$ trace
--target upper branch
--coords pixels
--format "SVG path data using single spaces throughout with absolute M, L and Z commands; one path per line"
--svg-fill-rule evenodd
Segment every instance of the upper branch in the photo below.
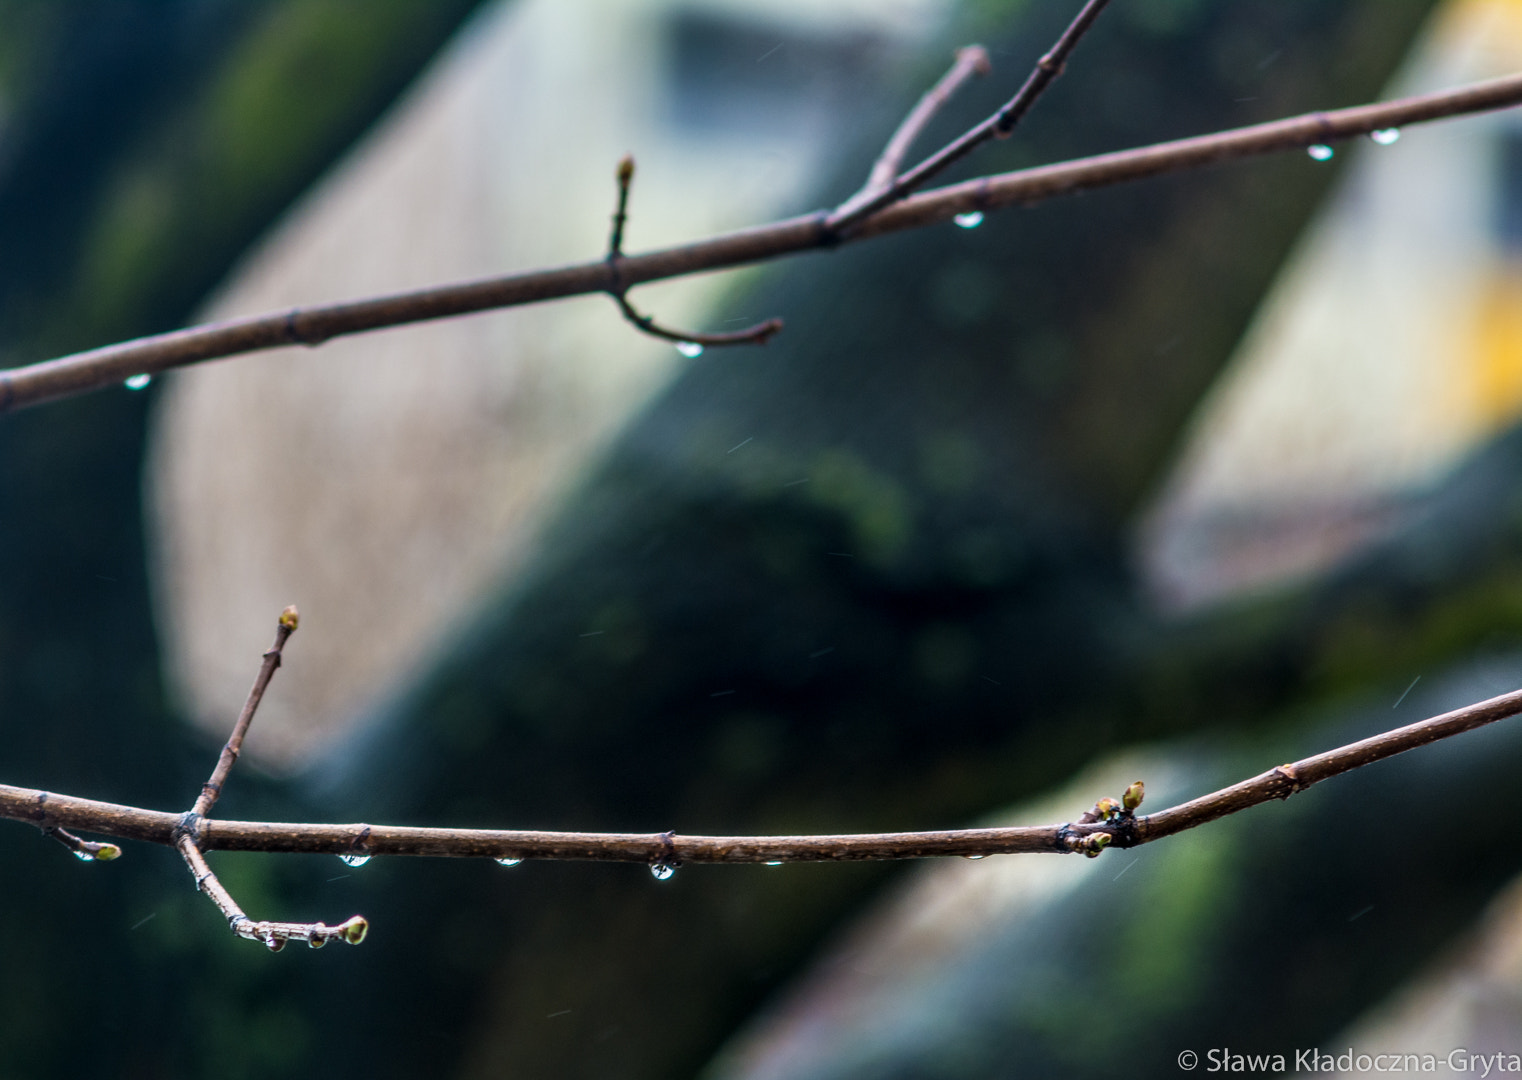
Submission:
M 825 214 L 810 214 L 618 260 L 618 282 L 605 260 L 237 319 L 134 340 L 0 372 L 0 413 L 113 385 L 137 373 L 151 374 L 219 357 L 296 344 L 316 345 L 330 338 L 387 327 L 598 292 L 706 271 L 735 267 L 947 221 L 963 212 L 992 210 L 1230 160 L 1308 146 L 1437 119 L 1510 107 L 1522 101 L 1522 74 L 1389 102 L 1318 113 L 1050 165 L 989 176 L 911 195 L 873 215 L 843 237 L 835 235 Z

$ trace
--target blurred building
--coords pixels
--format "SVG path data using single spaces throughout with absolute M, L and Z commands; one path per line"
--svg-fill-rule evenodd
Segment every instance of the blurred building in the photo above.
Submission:
M 1284 268 L 1230 367 L 1201 408 L 1173 476 L 1144 530 L 1144 562 L 1154 591 L 1169 604 L 1187 607 L 1247 589 L 1261 588 L 1323 568 L 1399 523 L 1464 455 L 1515 419 L 1522 404 L 1522 117 L 1508 111 L 1418 127 L 1336 147 L 1333 162 L 1350 157 L 1337 191 Z M 1442 8 L 1386 97 L 1424 92 L 1515 72 L 1522 64 L 1522 4 L 1514 0 L 1455 0 Z
M 271 765 L 293 764 L 406 682 L 446 646 L 480 596 L 523 565 L 538 531 L 590 459 L 683 361 L 668 344 L 634 333 L 607 299 L 597 297 L 378 333 L 172 376 L 160 399 L 147 478 L 154 531 L 159 621 L 172 678 L 187 712 L 220 734 L 237 709 L 281 607 L 295 601 L 304 613 L 299 655 L 273 687 L 249 751 Z M 605 251 L 617 160 L 628 151 L 638 158 L 626 247 L 634 252 L 796 212 L 846 125 L 867 122 L 864 91 L 902 57 L 900 46 L 933 30 L 945 0 L 854 0 L 822 5 L 803 0 L 518 0 L 485 8 L 395 109 L 251 254 L 202 313 L 209 320 L 598 257 Z M 635 301 L 670 324 L 729 329 L 771 315 L 726 306 L 728 279 L 708 278 L 637 290 Z

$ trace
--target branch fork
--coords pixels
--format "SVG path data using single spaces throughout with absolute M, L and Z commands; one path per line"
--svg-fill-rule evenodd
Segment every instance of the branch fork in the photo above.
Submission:
M 622 247 L 629 193 L 635 170 L 633 155 L 625 155 L 620 161 L 616 171 L 618 194 L 606 259 L 610 282 L 607 290 L 626 319 L 643 333 L 676 343 L 679 351 L 690 357 L 699 356 L 705 347 L 751 344 L 764 344 L 784 327 L 781 318 L 773 318 L 738 331 L 710 333 L 678 330 L 657 323 L 653 316 L 640 313 L 627 298 L 628 284 L 624 281 Z
M 207 863 L 203 849 L 209 832 L 208 818 L 241 751 L 242 743 L 274 671 L 281 665 L 283 646 L 298 627 L 299 617 L 294 605 L 281 613 L 273 646 L 263 654 L 261 667 L 239 716 L 213 770 L 192 808 L 177 818 L 168 841 L 178 850 L 194 878 L 196 889 L 210 898 L 228 921 L 229 928 L 236 936 L 262 943 L 273 952 L 281 951 L 289 940 L 305 941 L 311 948 L 319 948 L 335 939 L 358 945 L 368 933 L 368 921 L 358 914 L 338 925 L 276 921 L 257 921 L 249 918 Z M 121 855 L 116 844 L 86 842 L 51 821 L 47 806 L 49 793 L 37 792 L 32 816 L 44 833 L 60 841 L 82 859 L 106 861 Z

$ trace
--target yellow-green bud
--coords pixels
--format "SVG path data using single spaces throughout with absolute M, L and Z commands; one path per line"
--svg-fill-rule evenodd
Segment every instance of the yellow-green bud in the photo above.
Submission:
M 1142 780 L 1137 780 L 1126 789 L 1122 800 L 1125 810 L 1130 811 L 1137 809 L 1144 799 L 1144 784 Z
M 121 856 L 122 852 L 120 846 L 110 843 L 101 843 L 93 853 L 93 858 L 98 861 L 110 861 L 116 859 Z
M 1101 832 L 1092 834 L 1086 838 L 1084 851 L 1086 856 L 1091 858 L 1096 857 L 1109 845 L 1112 839 L 1110 834 Z
M 281 626 L 291 631 L 296 631 L 299 621 L 299 615 L 297 609 L 293 604 L 285 608 L 281 614 L 279 621 Z
M 616 175 L 618 182 L 626 187 L 632 180 L 635 168 L 635 163 L 632 155 L 626 154 L 619 162 Z
M 1121 809 L 1121 804 L 1112 798 L 1108 797 L 1104 797 L 1097 802 L 1095 808 L 1097 813 L 1105 819 L 1109 819 L 1119 813 Z
M 343 938 L 348 944 L 357 945 L 364 941 L 368 931 L 368 921 L 361 916 L 356 915 L 348 920 L 339 927 Z

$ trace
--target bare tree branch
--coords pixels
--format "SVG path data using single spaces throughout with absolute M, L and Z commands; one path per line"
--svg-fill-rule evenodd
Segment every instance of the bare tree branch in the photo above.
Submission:
M 214 807 L 229 773 L 240 753 L 243 740 L 267 686 L 275 671 L 280 665 L 284 645 L 299 624 L 299 616 L 295 606 L 288 606 L 279 618 L 274 644 L 263 656 L 263 662 L 232 732 L 208 781 L 204 785 L 191 813 L 199 817 L 208 815 Z
M 783 320 L 774 318 L 738 331 L 714 333 L 693 332 L 677 330 L 658 324 L 652 316 L 641 314 L 627 298 L 627 286 L 622 285 L 622 247 L 623 233 L 627 220 L 627 203 L 635 167 L 633 155 L 626 155 L 620 162 L 616 171 L 618 197 L 612 224 L 607 261 L 614 285 L 608 289 L 627 321 L 646 334 L 677 343 L 678 349 L 690 357 L 698 356 L 706 346 L 726 346 L 748 344 L 763 344 L 783 328 Z
M 212 900 L 237 936 L 262 943 L 272 951 L 280 951 L 289 940 L 300 940 L 317 949 L 336 938 L 358 945 L 368 933 L 368 922 L 357 914 L 335 928 L 322 923 L 255 921 L 247 916 L 211 868 L 204 855 L 207 820 L 240 753 L 242 743 L 273 674 L 280 665 L 284 645 L 298 627 L 299 617 L 295 606 L 287 606 L 280 615 L 274 645 L 264 653 L 261 667 L 219 760 L 191 810 L 176 818 L 168 843 L 179 851 L 191 872 L 198 890 Z M 35 792 L 32 820 L 40 822 L 41 831 L 59 838 L 82 859 L 111 859 L 121 854 L 115 845 L 88 844 L 47 820 L 48 794 Z M 110 854 L 86 853 L 74 845 L 98 849 L 110 849 Z
M 886 192 L 892 187 L 910 147 L 933 118 L 965 83 L 975 75 L 985 75 L 992 69 L 987 50 L 978 44 L 958 49 L 952 67 L 919 101 L 894 132 L 873 167 L 863 188 L 835 211 L 838 216 L 854 208 L 858 203 Z
M 1134 848 L 1270 801 L 1286 798 L 1331 777 L 1522 713 L 1521 689 L 1291 763 L 1199 798 L 1147 816 L 1134 815 L 1141 800 L 1140 782 L 1118 799 L 1104 799 L 1075 822 L 1041 826 L 866 834 L 761 837 L 528 831 L 230 821 L 200 821 L 196 844 L 204 850 L 347 854 L 360 850 L 372 855 L 631 862 L 668 866 L 683 863 L 735 863 L 876 860 L 1046 852 L 1098 854 L 1105 846 Z M 0 784 L 0 818 L 30 823 L 45 830 L 64 826 L 119 839 L 180 846 L 183 816 Z
M 1030 75 L 1012 99 L 997 112 L 902 176 L 891 177 L 889 185 L 863 199 L 853 199 L 833 212 L 827 220 L 828 227 L 836 234 L 844 232 L 889 205 L 900 200 L 989 140 L 1007 137 L 1040 96 L 1063 71 L 1067 59 L 1107 4 L 1109 0 L 1089 0 L 1050 50 L 1040 58 Z
M 316 345 L 332 338 L 381 328 L 629 287 L 646 282 L 745 265 L 948 221 L 958 214 L 989 211 L 1240 158 L 1306 147 L 1442 118 L 1506 108 L 1522 103 L 1521 74 L 1384 103 L 1316 113 L 1205 135 L 981 178 L 911 195 L 873 215 L 844 236 L 834 236 L 823 211 L 619 260 L 618 281 L 605 260 L 231 320 L 142 338 L 0 372 L 0 413 L 119 384 L 137 374 L 151 374 L 216 358 L 289 345 Z

